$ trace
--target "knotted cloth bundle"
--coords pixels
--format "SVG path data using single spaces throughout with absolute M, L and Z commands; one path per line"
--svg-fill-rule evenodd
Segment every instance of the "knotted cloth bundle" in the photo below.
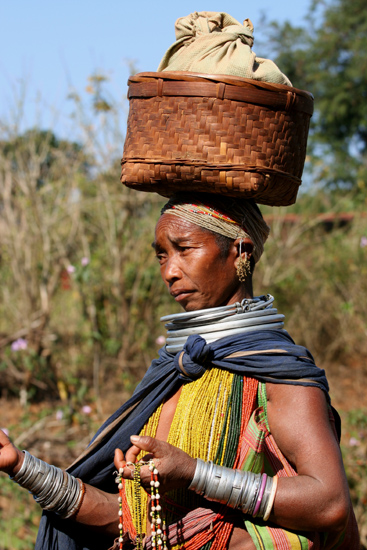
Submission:
M 159 66 L 158 71 L 188 71 L 200 73 L 232 75 L 262 81 L 292 86 L 291 82 L 279 69 L 273 61 L 259 57 L 251 50 L 254 41 L 253 34 L 254 27 L 250 20 L 246 18 L 243 25 L 225 12 L 193 12 L 188 16 L 179 18 L 175 23 L 176 41 L 166 52 Z

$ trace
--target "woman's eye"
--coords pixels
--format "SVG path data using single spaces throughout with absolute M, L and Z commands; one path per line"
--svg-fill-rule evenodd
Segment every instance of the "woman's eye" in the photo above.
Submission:
M 164 261 L 165 257 L 165 255 L 161 253 L 157 253 L 156 255 L 156 259 L 160 262 L 158 263 L 162 263 Z

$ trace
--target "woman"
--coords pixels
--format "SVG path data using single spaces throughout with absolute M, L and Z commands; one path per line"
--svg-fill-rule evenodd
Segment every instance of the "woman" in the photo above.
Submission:
M 249 549 L 298 548 L 359 548 L 354 516 L 351 508 L 348 488 L 330 409 L 324 372 L 316 367 L 308 351 L 294 344 L 282 327 L 282 317 L 271 305 L 271 297 L 252 297 L 252 271 L 262 252 L 269 231 L 253 201 L 203 195 L 172 198 L 164 208 L 156 228 L 154 246 L 164 282 L 173 298 L 188 312 L 168 319 L 170 331 L 168 340 L 129 402 L 121 407 L 102 427 L 86 451 L 69 470 L 68 476 L 55 472 L 53 486 L 64 487 L 58 494 L 45 477 L 52 475 L 44 465 L 15 448 L 5 435 L 1 435 L 0 468 L 33 493 L 50 512 L 44 513 L 36 549 L 106 549 L 119 532 L 117 490 L 113 477 L 113 452 L 115 448 L 115 465 L 121 476 L 121 507 L 123 535 L 116 546 L 126 548 L 135 542 L 137 520 L 141 518 L 143 531 L 149 534 L 150 522 L 146 524 L 149 499 L 136 493 L 138 482 L 149 492 L 152 473 L 146 463 L 151 458 L 159 479 L 160 505 L 166 515 L 169 544 L 174 547 Z M 152 537 L 145 538 L 147 549 L 154 545 Z M 235 469 L 237 473 L 236 483 L 231 477 Z M 142 456 L 145 464 L 137 465 Z

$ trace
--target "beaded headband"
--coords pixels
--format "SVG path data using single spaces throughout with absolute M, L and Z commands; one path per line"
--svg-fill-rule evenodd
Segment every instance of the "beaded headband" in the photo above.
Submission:
M 161 212 L 177 216 L 203 228 L 222 235 L 234 240 L 238 238 L 250 238 L 254 245 L 253 255 L 255 262 L 258 262 L 263 252 L 265 242 L 269 233 L 269 228 L 263 219 L 260 211 L 255 203 L 250 200 L 235 200 L 230 197 L 218 197 L 198 195 L 178 195 L 171 199 L 163 208 Z
M 222 220 L 228 223 L 234 224 L 240 227 L 240 224 L 232 219 L 228 216 L 218 211 L 213 208 L 209 207 L 199 204 L 188 204 L 187 206 L 189 211 L 194 213 L 203 214 L 207 215 L 214 218 Z M 181 205 L 173 205 L 172 208 L 174 210 L 179 210 Z

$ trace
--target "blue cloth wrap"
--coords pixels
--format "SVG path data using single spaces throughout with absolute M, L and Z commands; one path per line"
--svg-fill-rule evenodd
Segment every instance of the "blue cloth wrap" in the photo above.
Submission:
M 117 493 L 113 473 L 115 469 L 113 462 L 114 450 L 119 447 L 124 453 L 131 445 L 129 436 L 139 433 L 151 415 L 165 399 L 176 391 L 184 384 L 201 377 L 208 368 L 220 368 L 265 382 L 318 387 L 328 395 L 328 385 L 324 371 L 316 366 L 312 356 L 306 348 L 296 345 L 285 330 L 271 330 L 267 331 L 255 331 L 223 338 L 209 344 L 200 336 L 189 336 L 183 351 L 176 354 L 168 353 L 163 347 L 159 352 L 159 358 L 154 360 L 131 398 L 123 405 L 103 424 L 94 437 L 91 443 L 114 421 L 127 412 L 125 416 L 91 452 L 67 471 L 85 482 L 110 493 Z M 111 540 L 90 530 L 71 520 L 63 520 L 53 513 L 43 512 L 35 550 L 107 550 L 112 543 Z M 237 352 L 256 352 L 255 354 L 243 357 L 227 357 Z M 180 360 L 186 375 L 180 368 Z

